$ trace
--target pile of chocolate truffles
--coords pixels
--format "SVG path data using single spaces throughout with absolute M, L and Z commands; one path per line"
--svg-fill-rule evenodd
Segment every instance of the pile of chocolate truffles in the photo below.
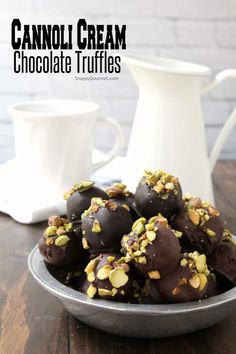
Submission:
M 213 296 L 229 289 L 236 285 L 236 245 L 231 234 L 226 228 L 225 222 L 216 208 L 196 196 L 186 195 L 183 199 L 181 186 L 177 178 L 163 171 L 145 171 L 133 195 L 124 184 L 115 183 L 104 191 L 98 187 L 91 181 L 83 181 L 75 186 L 63 196 L 67 202 L 67 217 L 51 216 L 48 221 L 48 225 L 39 242 L 39 250 L 51 274 L 64 284 L 84 293 L 89 297 L 124 302 L 152 304 L 170 303 L 194 301 Z

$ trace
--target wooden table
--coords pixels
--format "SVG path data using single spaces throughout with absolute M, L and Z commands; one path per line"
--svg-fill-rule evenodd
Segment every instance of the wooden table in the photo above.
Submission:
M 8 216 L 0 213 L 0 315 L 1 321 L 0 344 L 0 354 L 77 354 L 91 353 L 96 354 L 115 354 L 119 353 L 126 354 L 140 353 L 197 354 L 236 354 L 236 308 L 231 316 L 218 325 L 192 334 L 166 339 L 140 339 L 124 338 L 107 334 L 95 329 L 91 328 L 76 320 L 66 312 L 58 302 L 35 282 L 27 269 L 27 256 L 37 242 L 46 223 L 31 225 L 22 225 L 15 222 Z M 231 230 L 236 234 L 236 162 L 219 162 L 214 173 L 214 184 L 217 207 L 221 210 Z

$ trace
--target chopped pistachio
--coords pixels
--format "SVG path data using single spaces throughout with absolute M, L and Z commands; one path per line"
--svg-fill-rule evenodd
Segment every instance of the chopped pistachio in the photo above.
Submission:
M 96 233 L 100 233 L 102 231 L 101 226 L 98 220 L 96 218 L 93 223 L 92 230 L 92 232 Z
M 94 271 L 94 270 L 97 265 L 99 261 L 99 259 L 92 259 L 88 264 L 84 270 L 87 274 L 93 271 Z
M 110 263 L 114 261 L 115 260 L 115 256 L 108 256 L 107 259 L 108 262 Z
M 49 217 L 48 221 L 48 225 L 50 226 L 54 226 L 59 227 L 63 225 L 62 219 L 59 217 L 61 216 L 53 215 Z
M 95 281 L 95 274 L 93 271 L 87 274 L 87 279 L 90 283 L 91 282 Z
M 209 237 L 212 237 L 216 236 L 216 232 L 215 232 L 212 230 L 208 228 L 207 227 L 206 232 Z
M 190 208 L 188 211 L 189 218 L 194 225 L 199 225 L 200 221 L 200 217 L 197 211 L 193 209 Z
M 180 265 L 184 267 L 188 264 L 188 262 L 186 258 L 184 258 L 180 261 Z
M 201 273 L 199 274 L 198 275 L 200 280 L 200 284 L 199 291 L 202 291 L 205 287 L 207 283 L 207 278 L 205 274 Z
M 46 234 L 44 235 L 48 237 L 51 236 L 56 235 L 57 229 L 57 227 L 55 226 L 50 226 L 48 227 L 47 227 L 44 234 Z
M 172 290 L 172 294 L 175 296 L 178 295 L 181 291 L 182 290 L 178 287 L 176 287 Z
M 95 286 L 91 284 L 88 288 L 87 291 L 87 295 L 91 298 L 93 298 L 95 295 L 97 291 L 96 287 Z
M 171 182 L 169 182 L 165 184 L 165 189 L 169 190 L 173 190 L 174 188 L 174 184 Z
M 160 279 L 161 276 L 158 270 L 151 270 L 153 271 L 149 271 L 148 274 L 149 278 L 152 279 Z
M 103 288 L 99 288 L 98 291 L 98 295 L 101 296 L 113 296 L 112 290 L 105 289 Z
M 154 241 L 156 239 L 156 235 L 155 231 L 147 231 L 146 234 L 147 237 L 150 242 Z
M 201 256 L 200 254 L 196 260 L 196 268 L 199 273 L 204 273 L 206 269 L 207 265 L 206 264 L 206 258 L 205 254 L 201 254 Z
M 178 281 L 178 286 L 188 285 L 187 284 L 187 280 L 184 276 L 182 279 L 181 277 Z
M 192 287 L 196 289 L 199 288 L 200 284 L 200 279 L 198 275 L 194 275 L 193 277 L 189 279 L 189 282 Z
M 98 270 L 97 274 L 97 278 L 101 280 L 103 280 L 109 278 L 109 274 L 112 269 L 113 268 L 109 265 L 106 265 L 104 266 Z
M 109 278 L 110 282 L 114 288 L 119 288 L 123 286 L 127 283 L 129 279 L 125 272 L 125 270 L 123 268 L 119 267 L 114 269 L 109 273 Z
M 55 239 L 55 245 L 58 246 L 62 246 L 66 245 L 69 241 L 70 240 L 68 236 L 66 235 L 62 235 L 58 237 Z
M 138 257 L 137 262 L 141 264 L 146 264 L 147 262 L 147 260 L 145 256 L 140 256 L 142 257 Z
M 164 184 L 161 183 L 161 181 L 157 181 L 156 185 L 153 187 L 153 190 L 158 193 L 159 193 L 165 188 Z
M 46 244 L 49 246 L 54 244 L 54 239 L 50 237 L 46 239 Z
M 86 238 L 83 237 L 82 240 L 82 245 L 84 249 L 89 249 L 89 245 L 86 239 Z

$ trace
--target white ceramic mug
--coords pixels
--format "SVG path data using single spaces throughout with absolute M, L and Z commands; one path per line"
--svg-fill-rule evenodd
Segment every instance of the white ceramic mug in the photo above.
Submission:
M 98 117 L 99 106 L 92 102 L 73 100 L 43 100 L 41 101 L 34 101 L 24 102 L 10 106 L 8 112 L 12 115 L 15 132 L 15 148 L 17 168 L 19 178 L 23 181 L 23 185 L 35 192 L 39 193 L 50 194 L 50 198 L 59 197 L 75 183 L 83 179 L 89 178 L 92 173 L 112 160 L 120 151 L 123 145 L 124 138 L 122 130 L 119 124 L 112 118 Z M 113 147 L 104 160 L 95 163 L 91 162 L 93 143 L 93 136 L 96 126 L 101 123 L 107 123 L 115 129 L 116 135 L 116 139 Z

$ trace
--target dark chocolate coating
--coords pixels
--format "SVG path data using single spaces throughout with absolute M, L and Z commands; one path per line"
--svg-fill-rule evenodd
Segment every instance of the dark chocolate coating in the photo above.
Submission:
M 81 216 L 84 211 L 89 208 L 91 201 L 92 198 L 95 197 L 101 198 L 106 200 L 110 199 L 109 198 L 105 191 L 95 186 L 92 187 L 83 191 L 78 192 L 78 191 L 73 193 L 68 199 L 66 208 L 67 210 L 67 216 L 70 221 L 79 220 L 81 219 Z
M 148 277 L 148 272 L 155 270 L 158 270 L 161 276 L 161 277 L 173 271 L 177 266 L 179 262 L 180 258 L 180 246 L 179 242 L 177 238 L 174 234 L 171 229 L 159 224 L 158 225 L 158 229 L 156 239 L 150 244 L 146 247 L 146 251 L 145 255 L 148 263 L 144 264 L 138 263 L 134 261 L 134 264 L 142 276 Z
M 120 205 L 127 204 L 130 209 L 130 211 L 133 221 L 137 220 L 140 216 L 140 215 L 138 212 L 136 205 L 134 201 L 134 194 L 130 193 L 130 195 L 128 196 L 121 195 L 117 195 L 117 196 L 110 199 Z
M 82 246 L 81 236 L 79 238 L 73 231 L 65 233 L 69 237 L 69 241 L 65 245 L 61 246 L 56 246 L 55 244 L 47 245 L 46 241 L 48 237 L 42 235 L 39 242 L 39 250 L 42 257 L 45 262 L 52 265 L 59 267 L 70 265 L 78 262 L 82 262 L 83 256 L 84 258 L 85 251 Z M 56 234 L 55 236 L 50 236 L 54 241 L 57 237 Z
M 97 257 L 95 258 L 99 260 L 99 261 L 95 269 L 94 268 L 95 280 L 92 282 L 90 282 L 86 279 L 82 287 L 81 291 L 86 294 L 87 292 L 88 287 L 92 284 L 94 286 L 98 289 L 102 289 L 111 290 L 114 288 L 108 278 L 102 280 L 97 278 L 98 271 L 103 267 L 107 265 L 113 265 L 113 262 L 115 262 L 120 259 L 121 255 L 119 254 L 115 254 L 111 253 L 109 254 L 101 254 Z M 126 302 L 131 300 L 133 296 L 134 291 L 133 282 L 133 277 L 130 272 L 126 273 L 128 277 L 128 281 L 125 285 L 118 288 L 117 287 L 117 292 L 114 296 L 106 295 L 99 295 L 98 290 L 95 296 L 96 297 L 98 297 L 109 300 L 122 302 Z M 108 262 L 108 257 L 115 257 L 115 260 L 112 262 Z M 124 292 L 123 294 L 121 293 Z
M 193 274 L 187 265 L 186 267 L 178 266 L 173 272 L 162 278 L 157 282 L 157 286 L 161 296 L 170 302 L 174 303 L 177 302 L 186 302 L 198 300 L 202 299 L 210 295 L 212 296 L 216 288 L 211 279 L 209 275 L 207 278 L 208 282 L 204 289 L 201 291 L 192 287 L 188 281 L 185 285 L 178 286 L 179 279 L 185 278 L 187 281 L 193 276 Z M 180 292 L 174 295 L 172 291 L 176 288 L 180 288 Z
M 208 261 L 210 268 L 224 276 L 231 282 L 235 285 L 236 285 L 236 246 L 234 243 L 230 242 L 222 242 L 213 252 L 208 258 Z
M 161 214 L 168 219 L 179 210 L 183 207 L 182 194 L 182 190 L 180 184 L 178 184 L 178 192 L 176 196 L 173 191 L 169 191 L 167 199 L 162 199 L 160 194 L 153 190 L 153 186 L 146 183 L 144 178 L 142 178 L 139 183 L 135 193 L 135 203 L 138 210 L 141 215 L 147 218 L 151 218 L 151 217 L 156 215 Z
M 117 208 L 113 210 L 106 207 L 100 207 L 97 212 L 91 211 L 83 218 L 82 223 L 83 236 L 87 241 L 89 245 L 89 252 L 92 254 L 98 254 L 102 252 L 110 252 L 119 251 L 121 247 L 120 243 L 122 236 L 130 231 L 132 226 L 133 221 L 130 212 L 125 208 L 117 204 Z M 94 220 L 98 220 L 101 227 L 101 232 L 96 233 L 92 231 Z
M 157 284 L 158 280 L 145 279 L 145 283 L 141 291 L 141 294 L 140 303 L 145 304 L 162 304 L 166 302 L 162 297 L 158 289 Z
M 180 240 L 181 244 L 183 244 L 184 249 L 188 248 L 188 250 L 197 250 L 204 253 L 209 254 L 219 245 L 222 239 L 223 232 L 225 228 L 225 224 L 223 220 L 220 216 L 213 216 L 207 221 L 205 223 L 202 227 L 199 225 L 194 225 L 189 218 L 186 208 L 175 215 L 175 216 L 171 222 L 171 226 L 175 229 L 182 232 L 183 234 Z M 216 235 L 212 237 L 207 235 L 203 230 L 208 228 L 216 233 Z

